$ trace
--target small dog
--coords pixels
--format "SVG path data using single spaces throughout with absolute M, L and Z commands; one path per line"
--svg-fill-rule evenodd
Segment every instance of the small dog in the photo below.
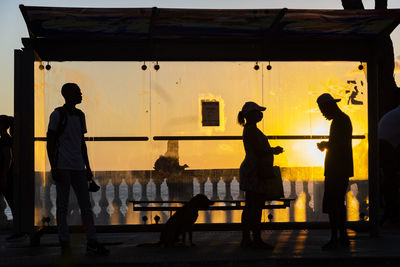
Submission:
M 143 244 L 139 244 L 138 247 L 153 247 L 157 246 L 164 247 L 173 247 L 179 240 L 179 236 L 182 235 L 182 240 L 184 244 L 186 240 L 186 232 L 189 236 L 190 245 L 193 246 L 192 237 L 192 228 L 198 217 L 198 213 L 199 209 L 206 208 L 215 203 L 209 200 L 205 195 L 199 193 L 183 206 L 176 211 L 173 216 L 170 217 L 164 226 L 160 234 L 160 241 L 157 243 L 148 244 L 150 243 Z
M 181 208 L 176 211 L 174 215 L 169 218 L 165 225 L 164 229 L 161 231 L 159 244 L 163 247 L 172 247 L 179 240 L 179 236 L 182 235 L 182 240 L 184 244 L 186 240 L 186 233 L 190 234 L 189 235 L 189 241 L 191 246 L 193 246 L 192 237 L 192 228 L 198 217 L 198 213 L 199 209 L 206 208 L 215 203 L 209 200 L 204 194 L 198 194 L 193 198 Z

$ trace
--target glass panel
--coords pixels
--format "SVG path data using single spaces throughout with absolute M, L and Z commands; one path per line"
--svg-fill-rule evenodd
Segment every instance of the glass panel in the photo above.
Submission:
M 74 82 L 79 85 L 83 94 L 83 102 L 77 107 L 85 112 L 88 132 L 85 136 L 94 137 L 135 137 L 139 136 L 148 137 L 150 128 L 150 72 L 145 72 L 141 70 L 142 63 L 134 62 L 125 63 L 119 62 L 100 63 L 84 62 L 51 63 L 51 70 L 39 70 L 39 63 L 35 63 L 35 137 L 45 137 L 50 115 L 55 108 L 64 104 L 60 89 L 64 83 Z M 147 170 L 152 167 L 150 157 L 151 146 L 146 142 L 87 142 L 90 162 L 96 176 L 98 171 Z M 50 168 L 47 157 L 45 142 L 41 141 L 35 141 L 35 150 L 36 189 L 35 210 L 36 224 L 41 224 L 42 216 L 49 216 L 54 220 L 55 212 L 55 187 L 49 175 Z M 114 188 L 107 186 L 107 201 L 94 202 L 94 211 L 101 209 L 111 213 L 113 205 L 109 205 L 108 199 L 112 199 Z M 71 194 L 71 207 L 73 215 L 70 220 L 71 224 L 80 223 L 78 208 L 74 194 Z M 119 224 L 122 220 L 110 219 L 103 219 L 108 217 L 104 216 L 95 221 L 100 224 Z M 108 179 L 98 181 L 108 186 Z M 93 196 L 94 200 L 99 196 L 96 192 Z M 116 178 L 117 185 L 119 180 Z
M 131 141 L 87 142 L 91 164 L 97 181 L 103 187 L 100 191 L 92 194 L 96 225 L 142 224 L 143 215 L 149 217 L 147 223 L 155 223 L 154 216 L 159 215 L 163 223 L 169 218 L 169 212 L 134 212 L 128 200 L 185 200 L 198 193 L 205 193 L 209 198 L 222 200 L 243 199 L 243 192 L 239 191 L 238 169 L 244 157 L 242 140 L 195 140 L 165 141 L 153 140 L 153 136 L 242 136 L 242 127 L 236 123 L 236 116 L 245 101 L 254 101 L 267 107 L 263 121 L 257 126 L 268 135 L 298 139 L 270 139 L 272 146 L 280 145 L 286 150 L 283 154 L 275 157 L 275 164 L 281 167 L 284 185 L 285 197 L 297 199 L 288 209 L 264 211 L 263 221 L 269 221 L 268 214 L 273 215 L 272 221 L 281 222 L 310 221 L 327 221 L 326 216 L 320 212 L 323 193 L 323 168 L 324 154 L 315 148 L 319 139 L 306 139 L 312 135 L 328 135 L 330 122 L 323 118 L 315 101 L 319 94 L 327 92 L 342 100 L 338 105 L 352 120 L 353 134 L 367 136 L 367 85 L 364 71 L 358 71 L 358 62 L 300 62 L 296 63 L 273 62 L 271 71 L 266 69 L 267 62 L 259 62 L 259 71 L 254 69 L 255 62 L 160 62 L 160 70 L 154 71 L 154 62 L 147 63 L 147 71 L 141 69 L 142 63 L 104 62 L 66 62 L 51 64 L 51 70 L 39 70 L 39 64 L 35 64 L 35 137 L 45 137 L 50 112 L 64 103 L 59 90 L 65 82 L 75 82 L 80 85 L 84 96 L 83 103 L 77 106 L 86 113 L 89 137 L 118 137 L 141 136 L 149 137 L 149 141 Z M 368 216 L 368 139 L 353 139 L 355 175 L 351 180 L 347 196 L 348 220 L 356 221 Z M 36 192 L 36 224 L 40 224 L 42 216 L 55 217 L 55 188 L 48 174 L 50 170 L 44 141 L 35 141 Z M 213 211 L 200 213 L 198 223 L 209 222 L 240 222 L 241 211 Z M 219 102 L 220 126 L 202 126 L 202 100 Z M 80 224 L 78 208 L 75 198 L 71 193 L 71 224 Z M 166 161 L 167 167 L 163 164 L 163 157 L 179 159 L 176 161 Z
M 353 62 L 273 62 L 271 71 L 264 71 L 264 102 L 267 108 L 264 117 L 262 126 L 266 135 L 328 135 L 331 121 L 325 119 L 319 110 L 316 100 L 321 93 L 330 93 L 335 98 L 341 99 L 337 106 L 351 118 L 353 129 L 353 135 L 365 136 L 365 139 L 353 139 L 354 176 L 351 180 L 347 197 L 348 220 L 355 221 L 360 220 L 360 214 L 368 215 L 367 207 L 368 185 L 368 123 L 366 69 L 365 64 L 363 70 L 359 70 L 359 63 Z M 327 216 L 321 213 L 323 190 L 323 170 L 325 153 L 321 153 L 315 145 L 322 140 L 273 140 L 270 145 L 275 146 L 279 145 L 286 149 L 284 153 L 275 157 L 275 164 L 283 167 L 283 178 L 298 183 L 303 183 L 303 189 L 296 188 L 296 192 L 293 196 L 297 199 L 294 206 L 299 219 L 305 217 L 309 221 L 327 220 Z M 263 67 L 268 63 L 262 63 Z M 303 192 L 307 194 L 298 194 Z
M 236 122 L 237 114 L 244 102 L 251 101 L 262 102 L 262 71 L 254 71 L 254 62 L 187 62 L 183 63 L 175 62 L 161 62 L 159 71 L 152 71 L 152 126 L 152 132 L 153 136 L 178 135 L 207 135 L 241 135 L 241 129 Z M 220 104 L 220 126 L 202 126 L 201 100 L 218 101 Z

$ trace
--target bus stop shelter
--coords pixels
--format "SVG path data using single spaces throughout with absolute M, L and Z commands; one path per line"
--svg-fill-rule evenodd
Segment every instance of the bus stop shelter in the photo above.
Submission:
M 133 8 L 70 8 L 21 6 L 20 6 L 30 37 L 22 38 L 23 48 L 15 51 L 15 80 L 14 84 L 15 130 L 14 152 L 15 156 L 15 184 L 16 208 L 14 216 L 15 226 L 22 231 L 30 232 L 34 226 L 34 145 L 35 141 L 34 130 L 35 123 L 34 112 L 34 62 L 41 61 L 177 61 L 305 61 L 358 61 L 367 63 L 368 99 L 368 162 L 370 233 L 375 236 L 378 232 L 379 189 L 378 140 L 377 136 L 378 114 L 378 95 L 382 82 L 382 41 L 397 27 L 400 17 L 400 10 L 366 10 L 361 11 L 327 10 L 292 10 L 284 9 L 262 10 L 215 10 L 185 9 Z M 95 137 L 105 141 L 108 137 Z

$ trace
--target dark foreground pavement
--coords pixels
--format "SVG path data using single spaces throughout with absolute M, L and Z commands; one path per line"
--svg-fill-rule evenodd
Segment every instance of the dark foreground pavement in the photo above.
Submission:
M 383 230 L 378 238 L 370 238 L 368 233 L 351 233 L 351 246 L 348 250 L 343 249 L 326 252 L 319 248 L 326 242 L 329 234 L 328 230 L 291 230 L 277 231 L 263 231 L 264 239 L 276 247 L 272 251 L 257 249 L 243 249 L 239 247 L 241 233 L 236 231 L 216 232 L 195 232 L 193 237 L 196 247 L 161 248 L 157 247 L 137 247 L 137 244 L 157 242 L 159 233 L 115 233 L 99 234 L 99 239 L 106 244 L 111 251 L 110 256 L 96 257 L 85 256 L 85 239 L 82 234 L 72 234 L 73 257 L 66 259 L 61 258 L 56 234 L 44 235 L 40 247 L 29 247 L 28 240 L 18 243 L 5 243 L 6 232 L 0 235 L 0 266 L 155 266 L 198 266 L 207 267 L 216 266 L 220 267 L 227 266 L 315 266 L 322 267 L 335 266 L 340 267 L 349 266 L 353 267 L 360 266 L 400 266 L 400 230 Z

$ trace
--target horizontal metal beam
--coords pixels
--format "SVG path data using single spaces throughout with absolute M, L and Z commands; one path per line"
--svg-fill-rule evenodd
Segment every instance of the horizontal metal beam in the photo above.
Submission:
M 85 141 L 147 141 L 150 139 L 147 137 L 85 137 Z M 36 137 L 35 136 L 34 141 L 47 141 L 47 138 L 45 137 Z
M 208 140 L 242 140 L 242 136 L 154 136 L 152 140 L 157 141 L 180 140 L 185 141 Z M 325 135 L 272 135 L 267 137 L 272 140 L 310 140 L 329 139 L 329 136 Z M 141 137 L 85 137 L 85 141 L 148 141 L 150 138 L 143 136 Z M 45 137 L 35 137 L 33 141 L 45 141 L 48 139 Z M 365 139 L 365 135 L 353 135 L 352 138 L 355 139 Z
M 374 52 L 370 40 L 334 40 L 330 39 L 276 40 L 236 40 L 238 39 L 220 41 L 216 40 L 156 40 L 152 39 L 151 50 L 147 41 L 81 40 L 72 40 L 37 38 L 35 39 L 23 38 L 22 41 L 25 48 L 33 48 L 37 53 L 37 60 L 50 61 L 215 61 L 332 61 L 367 61 Z
M 176 140 L 187 140 L 191 141 L 198 140 L 242 140 L 242 136 L 155 136 L 154 135 L 153 140 L 157 141 Z M 329 136 L 325 135 L 272 135 L 270 136 L 266 136 L 270 139 L 275 140 L 300 140 L 329 139 Z M 353 135 L 352 139 L 365 139 L 365 135 Z

